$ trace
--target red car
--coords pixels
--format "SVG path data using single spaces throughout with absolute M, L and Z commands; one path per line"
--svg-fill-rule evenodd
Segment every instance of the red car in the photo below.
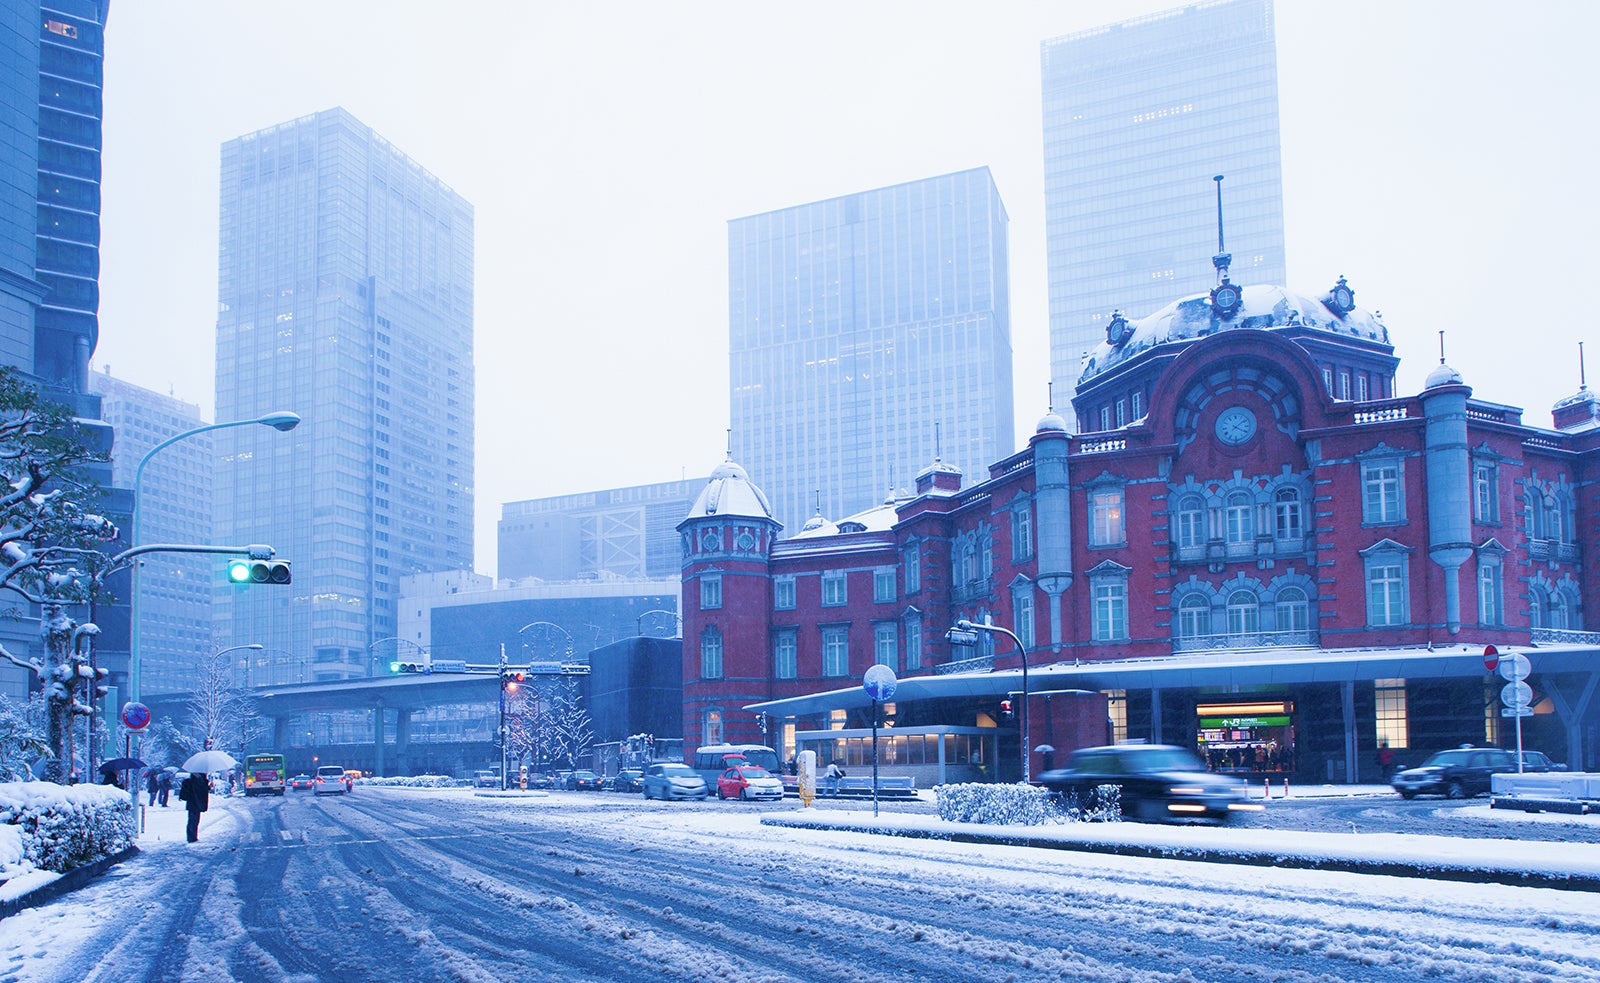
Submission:
M 752 764 L 727 768 L 717 780 L 717 792 L 720 799 L 737 798 L 747 800 L 767 799 L 782 800 L 784 793 L 782 783 L 764 768 Z

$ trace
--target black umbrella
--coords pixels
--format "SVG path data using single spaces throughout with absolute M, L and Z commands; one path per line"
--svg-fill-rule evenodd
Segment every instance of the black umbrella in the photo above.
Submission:
M 145 763 L 135 758 L 124 757 L 110 760 L 103 763 L 98 767 L 101 772 L 114 772 L 140 770 L 146 768 Z

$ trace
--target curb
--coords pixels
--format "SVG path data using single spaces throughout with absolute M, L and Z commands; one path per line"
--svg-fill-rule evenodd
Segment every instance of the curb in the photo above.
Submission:
M 1577 874 L 1556 874 L 1500 868 L 1418 864 L 1258 852 L 1213 851 L 1202 848 L 1173 848 L 1040 838 L 1024 835 L 884 827 L 859 824 L 788 820 L 778 816 L 763 816 L 761 824 L 788 828 L 853 832 L 964 843 L 1026 847 L 1134 857 L 1380 875 L 1600 893 L 1600 876 Z
M 23 910 L 44 904 L 60 896 L 79 889 L 100 876 L 112 866 L 132 858 L 141 852 L 137 846 L 131 846 L 124 850 L 65 872 L 59 878 L 16 898 L 0 902 L 0 919 L 16 914 Z

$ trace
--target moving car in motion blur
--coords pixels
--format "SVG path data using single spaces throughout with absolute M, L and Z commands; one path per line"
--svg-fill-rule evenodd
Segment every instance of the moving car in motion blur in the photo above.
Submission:
M 500 788 L 500 777 L 497 772 L 490 770 L 478 770 L 473 773 L 473 786 L 477 788 L 496 789 Z
M 1107 785 L 1119 786 L 1122 815 L 1126 818 L 1155 821 L 1207 818 L 1226 821 L 1236 811 L 1260 811 L 1264 806 L 1247 802 L 1247 788 L 1241 779 L 1209 772 L 1196 755 L 1181 747 L 1161 745 L 1120 745 L 1074 750 L 1063 768 L 1047 771 L 1039 776 L 1038 782 L 1062 797 L 1075 796 L 1078 803 L 1086 804 L 1094 800 L 1096 787 Z
M 707 785 L 702 777 L 686 764 L 671 762 L 657 762 L 646 767 L 643 782 L 644 798 L 679 799 L 705 799 L 708 795 Z
M 624 769 L 611 779 L 609 787 L 612 791 L 627 792 L 640 792 L 643 787 L 643 771 L 639 769 Z
M 1418 767 L 1400 771 L 1391 780 L 1392 787 L 1405 799 L 1411 799 L 1420 794 L 1435 794 L 1454 799 L 1474 796 L 1490 792 L 1492 774 L 1518 771 L 1515 753 L 1495 748 L 1480 748 L 1468 746 L 1434 753 Z

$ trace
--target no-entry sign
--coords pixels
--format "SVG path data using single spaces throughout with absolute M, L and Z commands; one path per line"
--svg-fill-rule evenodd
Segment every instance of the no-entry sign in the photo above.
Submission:
M 1496 646 L 1490 644 L 1485 647 L 1484 652 L 1484 663 L 1487 671 L 1492 672 L 1496 670 L 1499 660 L 1498 652 Z

